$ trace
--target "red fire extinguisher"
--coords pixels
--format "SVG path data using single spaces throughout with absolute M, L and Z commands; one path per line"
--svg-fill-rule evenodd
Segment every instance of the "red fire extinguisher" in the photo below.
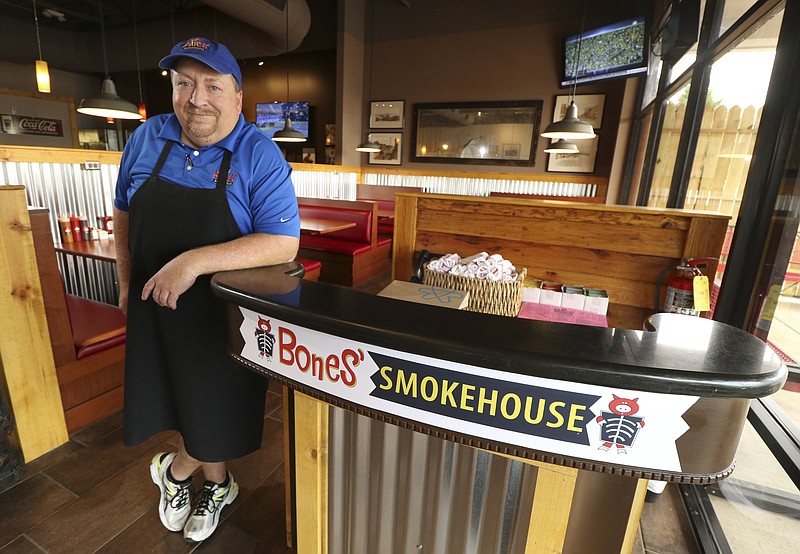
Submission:
M 661 271 L 657 281 L 655 310 L 659 311 L 658 302 L 663 276 L 666 272 L 675 270 L 682 271 L 682 275 L 672 278 L 668 283 L 666 296 L 662 312 L 675 313 L 696 316 L 700 316 L 700 311 L 695 308 L 694 289 L 694 278 L 703 274 L 699 268 L 704 267 L 711 261 L 719 261 L 715 258 L 696 259 L 687 258 L 681 260 L 681 264 L 676 266 L 670 266 Z

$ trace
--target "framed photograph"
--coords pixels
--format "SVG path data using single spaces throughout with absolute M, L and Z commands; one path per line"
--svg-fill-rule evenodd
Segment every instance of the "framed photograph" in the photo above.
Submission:
M 314 148 L 303 148 L 303 152 L 302 163 L 311 163 L 311 164 L 315 163 L 316 156 L 316 152 Z
M 335 148 L 332 146 L 326 146 L 325 150 L 326 154 L 326 161 L 325 163 L 333 165 L 335 164 Z
M 578 108 L 578 118 L 582 121 L 591 125 L 596 130 L 601 128 L 602 123 L 605 99 L 605 94 L 584 94 L 574 96 L 574 100 Z M 556 97 L 553 121 L 560 121 L 565 115 L 570 102 L 570 95 L 560 95 Z
M 404 101 L 374 101 L 370 103 L 370 128 L 401 129 L 404 127 Z
M 401 165 L 402 145 L 402 133 L 372 133 L 369 135 L 370 139 L 381 147 L 381 151 L 376 153 L 369 153 L 369 164 L 397 165 Z
M 410 162 L 518 166 L 534 166 L 543 104 L 543 100 L 520 100 L 516 101 L 452 102 L 446 103 L 418 103 L 413 106 L 411 141 L 409 153 Z
M 336 125 L 328 123 L 329 124 L 325 124 L 325 146 L 335 146 Z
M 576 140 L 572 141 L 578 146 L 578 153 L 564 154 L 549 154 L 547 169 L 548 172 L 585 173 L 593 173 L 595 166 L 598 141 L 599 137 L 597 136 L 591 139 Z
M 504 159 L 519 159 L 521 149 L 521 145 L 517 143 L 513 143 L 509 144 L 503 144 L 502 155 Z

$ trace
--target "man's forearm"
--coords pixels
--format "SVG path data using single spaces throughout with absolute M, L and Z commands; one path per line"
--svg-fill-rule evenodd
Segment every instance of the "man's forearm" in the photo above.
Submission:
M 129 214 L 114 207 L 113 213 L 114 215 L 114 230 L 116 257 L 116 265 L 120 288 L 127 292 L 130 279 L 130 256 L 128 240 L 129 222 Z
M 196 275 L 208 274 L 226 270 L 241 269 L 279 264 L 293 260 L 298 250 L 299 240 L 293 237 L 255 233 L 224 243 L 206 246 L 191 250 L 182 255 L 191 266 Z

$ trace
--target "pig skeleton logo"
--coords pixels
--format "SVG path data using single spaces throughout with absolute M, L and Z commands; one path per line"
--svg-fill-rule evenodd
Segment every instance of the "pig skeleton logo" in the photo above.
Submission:
M 613 399 L 608 406 L 610 411 L 604 411 L 596 418 L 596 422 L 601 426 L 601 439 L 604 443 L 597 449 L 607 451 L 614 445 L 618 454 L 627 454 L 626 449 L 632 446 L 639 431 L 645 424 L 644 418 L 633 416 L 639 411 L 638 398 L 628 399 L 612 395 Z
M 259 318 L 257 328 L 254 334 L 256 336 L 260 358 L 272 359 L 273 349 L 275 339 L 274 335 L 270 333 L 271 327 L 269 320 Z

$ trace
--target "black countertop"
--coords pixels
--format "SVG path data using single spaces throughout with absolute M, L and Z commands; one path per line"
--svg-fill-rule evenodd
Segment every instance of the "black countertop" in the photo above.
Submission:
M 655 314 L 649 322 L 650 331 L 592 327 L 496 316 L 411 303 L 364 293 L 345 287 L 305 281 L 286 274 L 288 265 L 218 273 L 211 282 L 215 293 L 227 301 L 307 328 L 388 348 L 512 373 L 605 386 L 627 387 L 650 392 L 724 398 L 759 398 L 779 390 L 786 378 L 787 367 L 764 342 L 740 329 L 702 318 L 672 314 Z

